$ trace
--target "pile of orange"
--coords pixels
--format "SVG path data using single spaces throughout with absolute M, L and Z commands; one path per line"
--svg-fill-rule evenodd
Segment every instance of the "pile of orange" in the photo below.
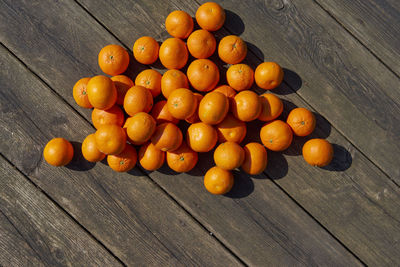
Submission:
M 171 36 L 160 45 L 151 37 L 145 36 L 138 39 L 133 46 L 133 55 L 137 62 L 148 65 L 159 60 L 167 70 L 163 75 L 150 68 L 139 73 L 134 80 L 122 74 L 129 67 L 129 53 L 120 45 L 109 45 L 103 48 L 98 55 L 98 62 L 102 71 L 112 78 L 102 75 L 80 79 L 73 88 L 73 96 L 77 104 L 84 108 L 93 108 L 92 119 L 96 132 L 86 137 L 82 144 L 82 153 L 85 159 L 91 162 L 102 161 L 106 156 L 109 167 L 118 172 L 127 172 L 138 163 L 146 170 L 153 171 L 161 167 L 165 160 L 170 168 L 177 172 L 188 172 L 196 166 L 199 152 L 207 152 L 214 149 L 214 159 L 216 166 L 208 170 L 204 176 L 205 189 L 214 194 L 225 194 L 233 187 L 234 179 L 231 170 L 238 168 L 251 175 L 261 174 L 267 166 L 267 150 L 276 151 L 286 150 L 292 144 L 293 136 L 307 136 L 315 129 L 316 121 L 312 112 L 304 108 L 296 108 L 289 113 L 286 122 L 277 119 L 283 111 L 283 103 L 277 96 L 271 93 L 258 94 L 251 89 L 256 85 L 261 89 L 268 90 L 276 88 L 283 81 L 283 70 L 276 62 L 263 62 L 254 70 L 248 65 L 241 63 L 247 55 L 247 45 L 240 37 L 233 35 L 226 36 L 218 42 L 212 33 L 223 26 L 225 19 L 225 11 L 219 4 L 208 2 L 199 7 L 195 16 L 200 29 L 193 31 L 194 25 L 192 17 L 184 11 L 175 11 L 169 14 L 165 22 L 166 29 Z M 322 139 L 310 139 L 303 147 L 303 157 L 310 165 L 323 166 L 329 164 L 333 156 L 333 149 L 330 143 Z M 55 138 L 48 143 L 44 150 L 44 158 L 50 165 L 61 166 L 68 164 L 73 156 L 73 149 L 71 144 L 63 138 Z M 257 119 L 267 123 L 260 129 L 260 138 L 263 144 L 252 142 L 241 146 L 246 133 L 246 123 Z M 223 62 L 230 64 L 226 72 L 227 85 L 220 85 L 220 71 L 216 64 L 208 58 L 216 51 Z M 181 128 L 177 126 L 181 120 L 190 124 L 186 133 L 182 133 Z M 188 64 L 189 54 L 196 59 Z M 186 74 L 179 70 L 187 66 Z M 161 100 L 154 103 L 156 98 Z M 165 100 L 161 99 L 161 93 Z

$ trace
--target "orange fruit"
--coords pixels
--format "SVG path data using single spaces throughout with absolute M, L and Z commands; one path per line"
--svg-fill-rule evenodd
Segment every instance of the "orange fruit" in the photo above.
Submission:
M 121 153 L 120 153 L 116 155 L 108 155 L 107 158 L 107 162 L 111 169 L 118 172 L 127 172 L 133 168 L 135 167 L 137 160 L 137 154 L 136 149 L 132 146 L 128 144 L 127 144 Z
M 230 107 L 232 107 L 234 102 L 234 98 L 236 94 L 236 91 L 231 87 L 227 85 L 221 85 L 213 90 L 221 93 L 225 95 L 228 99 L 230 103 Z
M 128 77 L 124 75 L 116 75 L 118 76 L 114 76 L 110 79 L 114 82 L 114 84 L 117 90 L 117 99 L 116 103 L 119 105 L 123 105 L 124 100 L 126 93 L 130 88 L 134 86 L 134 84 L 132 80 Z
M 222 38 L 218 46 L 218 54 L 222 61 L 229 64 L 237 64 L 244 60 L 247 54 L 247 46 L 245 42 L 239 37 L 234 35 L 230 35 L 223 38 Z
M 96 147 L 102 152 L 108 155 L 113 154 L 115 155 L 121 153 L 125 147 L 126 141 L 126 134 L 124 129 L 117 125 L 111 124 L 109 125 L 104 125 L 99 127 L 95 133 Z
M 273 151 L 282 151 L 288 148 L 292 142 L 293 136 L 292 130 L 288 124 L 280 120 L 276 120 L 266 124 L 261 128 L 260 133 L 260 138 L 265 147 Z
M 241 169 L 245 172 L 251 175 L 257 175 L 261 173 L 265 170 L 268 161 L 267 152 L 263 145 L 253 142 L 245 145 L 244 148 L 245 158 L 241 166 Z
M 198 153 L 194 151 L 184 142 L 182 142 L 181 146 L 177 149 L 173 151 L 170 151 L 166 152 L 166 158 L 168 166 L 173 170 L 177 172 L 187 172 L 193 169 L 197 163 L 198 161 Z
M 117 97 L 117 91 L 113 81 L 107 77 L 102 75 L 98 75 L 90 79 L 87 85 L 87 89 L 88 99 L 91 105 L 95 108 L 106 110 L 112 107 L 116 103 Z
M 104 159 L 106 155 L 100 151 L 99 151 L 97 147 L 95 138 L 95 134 L 89 134 L 84 140 L 81 148 L 83 157 L 88 161 L 91 162 L 96 162 L 100 161 Z
M 196 109 L 194 113 L 190 116 L 185 119 L 188 123 L 192 124 L 200 121 L 198 110 L 199 108 L 199 104 L 201 101 L 203 97 L 201 94 L 197 93 L 193 93 L 196 99 Z
M 159 52 L 159 57 L 162 65 L 168 69 L 179 69 L 183 68 L 186 64 L 188 59 L 188 51 L 186 45 L 183 41 L 178 38 L 169 38 L 162 43 Z
M 152 137 L 151 136 L 151 141 L 155 147 L 163 151 L 172 151 L 176 149 L 181 145 L 183 137 L 182 134 L 181 130 L 174 124 L 170 123 L 162 123 L 156 127 L 156 129 Z
M 174 124 L 176 124 L 180 121 L 178 119 L 174 118 L 168 110 L 167 103 L 167 101 L 163 100 L 158 102 L 154 105 L 154 106 L 151 112 L 151 114 L 156 121 L 157 124 L 165 123 L 166 122 L 170 122 Z
M 198 122 L 190 125 L 187 131 L 187 135 L 186 136 L 189 147 L 193 150 L 197 152 L 207 152 L 213 149 L 217 142 L 218 137 L 215 129 L 210 125 L 206 124 L 202 122 Z
M 89 81 L 92 78 L 82 78 L 76 82 L 73 88 L 73 97 L 76 102 L 80 107 L 87 108 L 92 108 L 92 106 L 89 101 L 87 91 L 87 85 Z
M 168 98 L 170 93 L 174 90 L 180 88 L 189 88 L 189 83 L 187 78 L 185 74 L 182 72 L 178 70 L 173 69 L 165 72 L 162 77 L 161 82 L 161 89 L 162 93 L 167 100 Z
M 124 101 L 124 109 L 127 114 L 131 116 L 132 116 L 139 112 L 146 112 L 146 113 L 150 111 L 153 105 L 153 98 L 151 93 L 149 90 L 142 86 L 138 86 L 136 85 L 129 89 L 126 94 Z
M 150 139 L 154 132 L 156 128 L 156 122 L 152 116 L 147 113 L 143 112 L 139 112 L 130 118 L 126 126 L 127 134 L 131 143 L 134 145 L 139 145 L 144 143 Z
M 171 36 L 182 39 L 186 39 L 190 34 L 193 30 L 194 24 L 192 17 L 187 13 L 181 10 L 175 10 L 168 15 L 165 22 L 165 26 L 167 31 Z
M 218 4 L 214 2 L 208 2 L 203 4 L 197 9 L 195 17 L 197 22 L 201 28 L 210 31 L 215 31 L 219 29 L 223 26 L 226 17 L 224 9 Z
M 292 129 L 295 135 L 300 136 L 306 136 L 312 133 L 315 128 L 316 124 L 316 120 L 314 115 L 312 112 L 305 108 L 294 108 L 289 114 L 287 118 L 287 122 Z
M 148 36 L 143 36 L 136 40 L 133 47 L 133 54 L 135 59 L 140 63 L 150 65 L 148 64 L 153 64 L 158 58 L 159 49 L 159 45 L 157 41 L 153 38 Z
M 127 51 L 122 47 L 118 45 L 107 45 L 101 49 L 98 55 L 98 63 L 102 71 L 107 74 L 113 76 L 118 75 L 124 72 L 127 68 L 129 64 L 129 55 Z
M 268 93 L 263 93 L 265 94 L 260 95 L 260 99 L 262 107 L 262 109 L 258 119 L 262 121 L 268 121 L 276 119 L 282 113 L 283 109 L 283 104 L 281 100 L 276 96 L 272 94 Z
M 242 121 L 248 122 L 257 119 L 258 117 L 261 112 L 262 105 L 261 104 L 260 98 L 255 92 L 247 90 L 246 90 L 239 92 L 234 98 L 234 103 L 232 107 L 232 112 L 235 117 Z
M 253 84 L 254 80 L 254 72 L 251 68 L 251 67 L 245 64 L 237 64 L 230 66 L 227 71 L 226 74 L 227 81 L 230 86 L 231 87 L 237 91 L 247 90 L 251 88 Z
M 53 166 L 64 166 L 68 164 L 72 159 L 74 154 L 73 146 L 70 142 L 63 138 L 52 138 L 46 145 L 44 149 L 43 154 L 45 161 L 49 164 Z
M 165 158 L 165 152 L 155 147 L 151 142 L 147 142 L 140 147 L 139 152 L 138 158 L 140 163 L 143 168 L 149 171 L 153 171 L 158 169 L 164 164 Z
M 114 106 L 107 110 L 102 110 L 95 108 L 93 109 L 91 117 L 94 126 L 97 130 L 100 126 L 107 124 L 115 124 L 121 127 L 124 123 L 124 114 L 121 108 L 120 108 L 116 105 L 114 105 Z
M 148 69 L 141 72 L 136 76 L 135 83 L 137 85 L 142 86 L 148 89 L 151 93 L 153 97 L 157 97 L 160 94 L 161 90 L 161 81 L 162 75 L 157 71 L 152 69 Z
M 228 170 L 232 170 L 241 166 L 244 160 L 245 154 L 243 149 L 241 146 L 234 142 L 224 142 L 217 147 L 214 152 L 214 161 L 216 165 L 217 166 L 223 169 Z
M 196 110 L 197 106 L 197 101 L 193 93 L 193 92 L 188 89 L 184 88 L 180 88 L 173 91 L 170 95 L 167 101 L 167 104 L 168 110 L 173 117 L 179 119 L 186 119 L 186 118 L 191 116 Z
M 283 79 L 283 74 L 284 74 L 282 69 L 277 63 L 273 62 L 264 62 L 257 66 L 256 70 L 255 71 L 255 81 L 258 86 L 259 87 L 263 89 L 268 90 L 273 89 L 280 85 Z
M 200 102 L 199 106 L 199 110 L 198 112 L 200 120 L 204 123 L 214 125 L 220 123 L 225 117 L 229 110 L 229 102 L 227 97 L 223 94 L 219 92 L 210 92 L 205 95 Z
M 229 192 L 233 186 L 234 182 L 234 178 L 232 173 L 217 166 L 213 167 L 207 171 L 204 177 L 204 185 L 208 192 L 212 193 L 213 194 L 220 195 L 225 194 Z
M 200 59 L 204 59 L 209 57 L 215 52 L 216 46 L 216 40 L 214 36 L 209 32 L 206 30 L 201 29 L 195 31 L 188 37 L 187 42 L 187 46 L 190 53 L 193 57 Z
M 187 76 L 192 87 L 199 91 L 205 92 L 213 89 L 218 84 L 220 77 L 219 71 L 217 66 L 211 60 L 205 59 L 197 59 L 192 62 L 189 66 L 187 70 Z
M 303 147 L 302 152 L 304 158 L 306 162 L 313 166 L 317 166 L 322 167 L 328 165 L 332 161 L 334 154 L 333 146 L 326 140 L 324 139 L 311 139 L 306 142 Z
M 226 142 L 228 141 L 238 143 L 238 144 L 242 142 L 246 135 L 247 130 L 246 123 L 242 121 L 239 120 L 229 113 L 226 116 L 223 121 L 216 125 L 216 128 L 218 136 L 218 141 L 222 143 L 222 142 Z

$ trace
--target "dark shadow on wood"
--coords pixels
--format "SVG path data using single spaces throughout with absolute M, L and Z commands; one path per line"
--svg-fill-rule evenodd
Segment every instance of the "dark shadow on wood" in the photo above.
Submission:
M 250 42 L 246 41 L 244 42 L 246 43 L 248 50 L 248 54 L 250 50 L 256 57 L 252 57 L 252 64 L 248 64 L 253 68 L 254 71 L 258 65 L 264 62 L 264 54 L 257 46 Z M 254 63 L 256 63 L 256 66 L 254 66 Z M 245 61 L 246 63 L 246 60 Z
M 280 179 L 286 176 L 288 172 L 288 163 L 286 159 L 282 154 L 281 152 L 276 152 L 268 150 L 268 162 L 265 173 L 267 174 L 270 179 L 276 180 Z
M 249 175 L 248 175 L 243 172 L 237 170 L 233 170 L 232 172 L 234 177 L 234 184 L 232 188 L 225 196 L 231 198 L 242 198 L 246 197 L 251 194 L 254 190 L 254 184 L 252 180 Z
M 230 33 L 234 35 L 241 35 L 245 30 L 245 25 L 243 21 L 239 15 L 234 12 L 230 10 L 225 9 L 226 19 L 225 18 L 224 28 L 229 28 Z
M 277 88 L 273 89 L 273 92 L 280 95 L 285 95 L 294 93 L 302 87 L 303 82 L 301 78 L 295 71 L 285 68 L 283 68 L 284 74 L 284 79 L 281 85 L 280 84 Z M 286 84 L 290 84 L 290 88 L 288 85 Z
M 95 165 L 95 163 L 87 161 L 83 156 L 81 148 L 82 144 L 83 143 L 72 141 L 71 142 L 71 143 L 74 149 L 74 154 L 73 158 L 69 164 L 65 166 L 66 168 L 77 171 L 86 171 L 92 169 Z
M 321 168 L 323 169 L 331 171 L 344 171 L 348 169 L 352 164 L 352 158 L 351 154 L 347 149 L 340 145 L 336 144 L 332 144 L 334 149 L 334 156 L 332 162 L 328 165 Z

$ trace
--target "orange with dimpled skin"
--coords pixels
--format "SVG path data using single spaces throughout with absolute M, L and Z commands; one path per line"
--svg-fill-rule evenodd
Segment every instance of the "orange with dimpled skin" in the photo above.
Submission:
M 221 28 L 223 25 L 225 21 L 226 16 L 225 11 L 220 5 L 214 2 L 208 2 L 203 4 L 197 9 L 195 17 L 196 17 L 197 22 L 201 28 L 202 28 L 209 31 L 215 31 Z
M 168 15 L 165 22 L 165 26 L 167 31 L 171 36 L 182 39 L 186 39 L 191 33 L 193 31 L 194 23 L 192 17 L 187 13 L 181 10 L 175 10 Z
M 262 63 L 256 68 L 255 73 L 255 81 L 257 85 L 261 88 L 266 90 L 270 90 L 275 88 L 280 85 L 283 79 L 284 74 L 282 69 L 277 63 L 273 62 L 266 62 Z
M 169 38 L 162 43 L 160 47 L 159 53 L 159 57 L 162 65 L 168 69 L 179 69 L 183 68 L 186 64 L 188 59 L 188 51 L 186 45 L 183 41 L 178 38 Z
M 146 64 L 152 64 L 157 61 L 158 57 L 159 49 L 159 45 L 157 41 L 153 38 L 148 36 L 144 36 L 135 41 L 133 48 L 133 54 L 135 58 L 139 63 Z
M 197 59 L 192 62 L 189 66 L 187 70 L 187 76 L 192 87 L 201 92 L 206 92 L 212 90 L 218 84 L 220 77 L 219 70 L 215 63 L 208 59 Z

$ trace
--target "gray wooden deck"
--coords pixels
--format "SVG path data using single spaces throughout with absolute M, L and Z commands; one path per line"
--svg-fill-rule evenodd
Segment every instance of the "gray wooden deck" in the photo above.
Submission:
M 118 175 L 103 163 L 89 164 L 77 153 L 84 137 L 93 131 L 89 111 L 77 107 L 72 96 L 72 86 L 79 78 L 102 73 L 97 64 L 97 54 L 102 47 L 111 43 L 121 44 L 130 51 L 135 40 L 146 34 L 162 42 L 168 35 L 163 25 L 166 17 L 172 10 L 181 9 L 192 15 L 203 0 L 137 1 L 122 0 L 30 1 L 1 0 L 0 5 L 0 154 L 0 266 L 46 265 L 101 266 L 125 265 L 134 266 L 279 266 L 304 265 L 356 266 L 360 265 L 387 266 L 400 266 L 400 2 L 395 0 L 328 1 L 324 0 L 282 1 L 218 1 L 227 11 L 227 20 L 223 28 L 216 33 L 218 38 L 228 34 L 238 34 L 248 43 L 249 51 L 246 62 L 253 67 L 263 61 L 278 61 L 285 69 L 284 83 L 272 92 L 284 99 L 285 113 L 297 106 L 306 107 L 314 111 L 317 117 L 317 128 L 311 137 L 324 137 L 334 144 L 335 152 L 334 161 L 326 168 L 313 168 L 307 165 L 300 155 L 301 147 L 307 138 L 296 138 L 291 148 L 283 153 L 268 152 L 269 162 L 265 173 L 254 178 L 235 170 L 235 188 L 225 196 L 213 196 L 204 190 L 202 176 L 213 163 L 210 154 L 201 154 L 198 166 L 188 174 L 176 174 L 165 166 L 158 171 L 148 173 L 139 167 L 128 173 Z M 59 168 L 50 167 L 42 158 L 42 150 L 47 141 L 58 135 L 73 141 L 77 154 L 70 166 Z M 133 77 L 147 67 L 132 61 L 126 75 Z M 257 140 L 258 123 L 252 123 L 246 140 Z M 150 67 L 163 71 L 158 63 Z

